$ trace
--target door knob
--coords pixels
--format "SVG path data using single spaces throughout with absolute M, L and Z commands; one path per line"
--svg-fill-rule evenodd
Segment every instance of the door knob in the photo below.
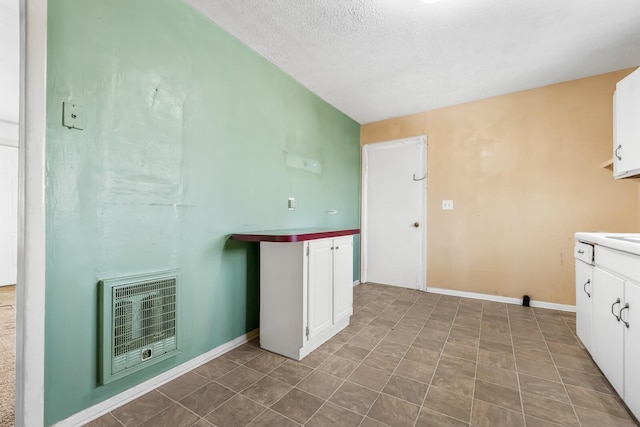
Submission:
M 420 226 L 420 223 L 419 222 L 415 222 L 413 225 L 415 226 L 413 227 L 417 227 L 416 228 Z

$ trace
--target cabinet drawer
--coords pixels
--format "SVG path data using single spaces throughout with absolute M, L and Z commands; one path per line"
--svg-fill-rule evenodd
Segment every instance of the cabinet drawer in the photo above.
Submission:
M 580 260 L 588 264 L 593 264 L 594 249 L 593 245 L 579 241 L 575 242 L 574 254 L 575 258 Z
M 638 282 L 640 282 L 640 258 L 639 256 L 616 250 L 607 248 L 600 246 L 596 246 L 595 255 L 596 264 L 601 267 L 615 273 L 618 276 Z

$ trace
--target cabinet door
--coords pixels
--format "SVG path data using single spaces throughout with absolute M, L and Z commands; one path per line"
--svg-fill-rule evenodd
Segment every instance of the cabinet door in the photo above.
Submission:
M 629 175 L 628 171 L 637 171 L 640 167 L 640 120 L 637 119 L 640 117 L 640 70 L 636 70 L 619 82 L 617 84 L 614 99 L 614 177 L 623 177 Z
M 591 296 L 593 287 L 592 278 L 593 267 L 581 261 L 576 260 L 575 265 L 576 289 L 576 333 L 588 351 L 592 353 L 591 337 L 592 331 L 591 327 L 592 321 L 592 300 Z
M 592 324 L 592 356 L 609 381 L 620 395 L 623 395 L 623 336 L 624 332 L 622 323 L 615 317 L 620 311 L 624 297 L 624 281 L 596 267 L 593 272 L 593 278 L 592 307 L 593 311 Z
M 625 285 L 625 304 L 629 303 L 629 308 L 622 311 L 622 317 L 629 325 L 629 327 L 624 327 L 625 355 L 624 380 L 624 400 L 636 417 L 640 417 L 640 285 L 627 282 Z
M 334 239 L 333 270 L 334 296 L 334 323 L 343 317 L 348 316 L 352 313 L 353 295 L 353 241 L 352 236 Z
M 333 324 L 333 274 L 332 270 L 333 256 L 333 239 L 321 239 L 309 241 L 308 270 L 308 339 L 312 338 L 329 327 Z

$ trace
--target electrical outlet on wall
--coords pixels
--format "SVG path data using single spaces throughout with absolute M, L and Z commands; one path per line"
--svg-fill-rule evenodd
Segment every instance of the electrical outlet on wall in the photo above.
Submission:
M 295 198 L 293 197 L 289 197 L 288 200 L 288 209 L 291 210 L 295 210 L 297 206 L 297 202 Z
M 442 200 L 442 210 L 453 210 L 453 200 Z

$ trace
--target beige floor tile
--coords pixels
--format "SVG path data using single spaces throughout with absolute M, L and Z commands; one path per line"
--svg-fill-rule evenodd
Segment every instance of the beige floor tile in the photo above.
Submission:
M 452 326 L 451 322 L 442 321 L 430 318 L 425 324 L 425 329 L 432 330 L 436 330 L 440 331 L 440 335 L 445 334 L 445 340 Z
M 445 342 L 448 336 L 451 325 L 447 324 L 446 329 L 439 329 L 435 328 L 427 322 L 424 328 L 420 331 L 418 335 L 425 338 L 437 341 Z
M 560 381 L 555 365 L 548 363 L 543 363 L 537 362 L 533 360 L 525 358 L 519 358 L 517 364 L 517 369 L 519 373 L 536 376 L 549 380 L 554 381 Z
M 192 423 L 191 427 L 214 427 L 213 425 L 203 418 L 201 418 L 193 424 Z
M 358 333 L 347 343 L 353 345 L 360 348 L 371 350 L 377 346 L 382 339 L 374 337 Z
M 264 352 L 256 357 L 245 363 L 245 367 L 246 366 L 255 370 L 266 374 L 276 368 L 287 360 L 287 359 L 279 355 L 272 353 Z
M 428 391 L 423 406 L 424 407 L 431 410 L 451 417 L 462 421 L 471 419 L 470 418 L 472 402 L 472 398 L 444 390 L 437 387 L 431 386 Z
M 489 330 L 485 329 L 481 329 L 480 338 L 482 339 L 505 344 L 511 344 L 512 340 L 512 336 L 508 333 L 502 333 Z
M 403 329 L 396 328 L 390 331 L 385 337 L 386 340 L 406 345 L 410 345 L 413 341 L 417 335 L 417 332 L 414 332 Z
M 447 416 L 427 409 L 423 407 L 420 412 L 418 418 L 416 422 L 415 427 L 465 427 L 469 425 L 467 422 L 464 422 Z
M 526 425 L 528 427 L 557 427 L 561 426 L 561 424 L 553 423 L 549 421 L 544 420 L 529 415 L 525 415 L 525 419 Z
M 609 394 L 613 394 L 613 391 L 602 375 L 595 375 L 580 371 L 564 368 L 557 368 L 563 383 L 570 385 L 586 388 L 603 393 Z
M 422 404 L 428 388 L 427 384 L 399 376 L 393 374 L 383 389 L 383 393 L 385 393 L 401 399 L 418 405 Z
M 476 378 L 488 382 L 513 389 L 518 390 L 518 380 L 515 371 L 494 367 L 489 365 L 479 364 L 478 363 L 476 373 Z
M 330 353 L 325 353 L 319 350 L 316 350 L 302 359 L 299 363 L 314 369 L 316 368 L 329 357 L 330 357 Z
M 617 396 L 609 394 L 602 393 L 584 388 L 566 385 L 566 388 L 572 403 L 576 406 L 587 408 L 604 412 L 619 418 L 630 418 L 627 411 L 620 402 Z
M 474 397 L 475 399 L 480 400 L 499 406 L 516 411 L 521 411 L 522 407 L 519 393 L 513 392 L 515 390 L 480 380 L 476 380 L 475 384 Z
M 353 383 L 345 382 L 333 395 L 329 400 L 331 402 L 351 411 L 355 412 L 359 414 L 366 415 L 369 410 L 380 393 L 375 392 Z
M 181 404 L 195 413 L 200 416 L 204 416 L 235 395 L 235 392 L 217 383 L 209 383 L 209 384 L 197 390 L 184 398 L 180 402 Z
M 579 426 L 573 407 L 570 405 L 536 396 L 525 393 L 521 393 L 525 415 L 529 415 L 546 421 L 555 422 L 567 426 Z
M 352 361 L 335 356 L 331 356 L 324 361 L 317 369 L 323 372 L 345 379 L 354 371 L 358 364 Z
M 406 359 L 415 361 L 420 363 L 424 363 L 430 365 L 436 365 L 440 357 L 440 353 L 433 351 L 412 346 L 408 350 L 404 357 Z
M 369 354 L 370 350 L 362 348 L 352 345 L 348 343 L 335 352 L 334 355 L 346 359 L 359 363 Z
M 249 426 L 256 427 L 293 427 L 301 425 L 271 410 L 268 410 L 264 412 L 253 421 Z
M 209 414 L 205 419 L 217 426 L 233 426 L 242 427 L 247 425 L 254 419 L 267 409 L 265 407 L 242 395 L 236 395 Z
M 159 391 L 173 400 L 178 401 L 194 391 L 208 383 L 208 380 L 192 372 L 189 372 L 181 376 L 160 387 L 158 390 Z
M 295 385 L 301 381 L 305 377 L 312 372 L 312 369 L 308 367 L 293 361 L 287 361 L 268 374 L 269 376 L 283 382 L 287 383 L 291 385 Z
M 83 427 L 122 427 L 122 425 L 111 413 L 107 413 L 99 418 L 88 423 Z
M 136 426 L 144 422 L 173 405 L 173 401 L 156 391 L 152 391 L 136 399 L 111 412 L 120 422 L 126 426 Z
M 454 393 L 461 394 L 465 396 L 472 397 L 474 388 L 474 379 L 468 376 L 452 371 L 446 370 L 440 367 L 438 367 L 431 381 L 432 385 L 449 391 Z
M 232 390 L 239 392 L 253 384 L 264 377 L 264 374 L 244 366 L 241 366 L 221 377 L 215 381 Z
M 210 380 L 214 380 L 226 374 L 234 369 L 236 369 L 239 365 L 232 361 L 221 357 L 212 360 L 200 366 L 192 371 Z
M 263 405 L 270 406 L 289 392 L 294 387 L 271 377 L 267 376 L 242 391 L 242 394 Z
M 478 364 L 482 364 L 509 370 L 515 370 L 516 364 L 513 356 L 505 354 L 492 352 L 490 351 L 480 349 L 478 353 L 478 358 L 477 360 Z
M 403 359 L 399 364 L 395 370 L 395 374 L 411 379 L 425 383 L 429 383 L 435 371 L 435 365 L 432 366 L 427 364 L 421 363 L 406 359 Z
M 188 427 L 198 421 L 199 417 L 179 404 L 174 404 L 166 410 L 158 414 L 140 425 L 142 427 Z
M 447 342 L 443 350 L 442 354 L 447 356 L 460 358 L 476 362 L 478 355 L 478 349 L 475 347 L 471 347 L 464 345 Z
M 551 353 L 547 351 L 535 350 L 514 346 L 514 353 L 516 357 L 516 360 L 523 359 L 527 359 L 535 361 L 535 362 L 551 364 L 553 363 L 553 359 L 551 357 Z
M 445 345 L 445 341 L 439 341 L 431 339 L 418 335 L 412 344 L 413 347 L 421 348 L 424 349 L 439 353 L 441 353 Z
M 379 344 L 375 347 L 374 351 L 384 353 L 397 358 L 401 358 L 405 355 L 409 348 L 409 346 L 393 342 L 394 341 L 389 341 L 385 339 L 379 342 Z
M 474 400 L 473 404 L 472 413 L 471 424 L 475 426 L 484 427 L 506 426 L 511 427 L 524 427 L 524 419 L 522 411 L 515 411 L 498 406 L 479 400 Z
M 318 370 L 314 371 L 298 384 L 297 387 L 323 399 L 328 399 L 337 389 L 343 382 L 344 380 L 341 379 Z
M 343 427 L 358 427 L 363 418 L 363 416 L 347 410 L 331 403 L 326 402 L 305 425 L 311 427 L 324 427 L 328 426 Z
M 387 372 L 365 365 L 360 365 L 348 378 L 348 380 L 355 383 L 376 391 L 381 391 L 386 384 L 390 376 Z
M 298 389 L 295 388 L 273 405 L 272 404 L 271 409 L 290 419 L 302 424 L 309 420 L 317 410 L 321 407 L 324 402 L 324 400 Z
M 637 425 L 630 419 L 626 418 L 620 418 L 605 412 L 603 412 L 593 409 L 576 406 L 575 409 L 582 427 L 632 427 Z
M 522 391 L 530 394 L 538 395 L 545 398 L 554 400 L 565 403 L 571 403 L 565 390 L 565 386 L 559 382 L 551 381 L 538 377 L 523 374 L 519 374 L 520 388 Z
M 576 358 L 572 356 L 554 353 L 553 356 L 553 360 L 558 367 L 559 367 L 577 370 L 589 373 L 596 375 L 600 373 L 599 369 L 591 359 L 580 358 Z
M 472 361 L 467 360 L 453 357 L 442 356 L 439 361 L 437 365 L 438 369 L 442 369 L 455 372 L 475 379 L 476 363 Z
M 369 417 L 390 425 L 396 427 L 413 427 L 419 411 L 420 407 L 411 403 L 383 394 L 381 394 L 373 405 L 368 414 Z
M 261 349 L 252 345 L 244 344 L 229 352 L 224 354 L 223 357 L 232 361 L 239 364 L 243 364 L 256 357 L 263 353 Z

